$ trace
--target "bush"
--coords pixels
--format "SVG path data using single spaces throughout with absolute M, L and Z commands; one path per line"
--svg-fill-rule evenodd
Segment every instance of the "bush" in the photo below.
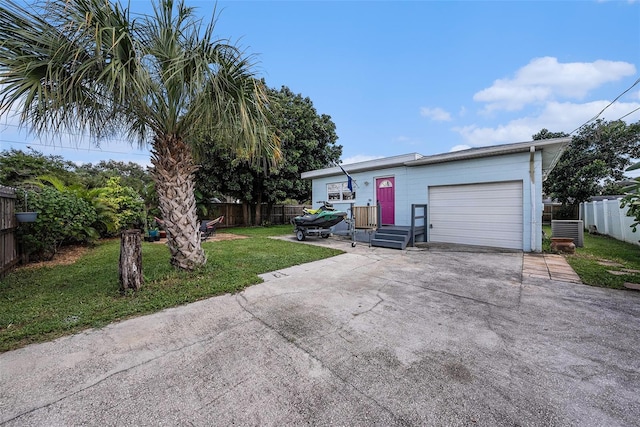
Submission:
M 24 252 L 37 259 L 49 260 L 53 258 L 60 246 L 64 244 L 89 242 L 98 237 L 97 232 L 91 226 L 96 220 L 96 211 L 89 203 L 73 193 L 67 192 L 61 192 L 51 187 L 44 187 L 36 191 L 28 189 L 27 193 L 29 210 L 39 212 L 36 222 L 23 224 L 18 228 L 17 239 L 22 246 Z M 18 192 L 18 199 L 17 206 L 24 206 L 24 192 Z
M 120 177 L 110 177 L 106 186 L 100 189 L 98 200 L 102 203 L 110 208 L 115 229 L 118 232 L 131 228 L 143 228 L 145 219 L 145 206 L 142 198 L 134 188 L 126 186 L 122 186 Z

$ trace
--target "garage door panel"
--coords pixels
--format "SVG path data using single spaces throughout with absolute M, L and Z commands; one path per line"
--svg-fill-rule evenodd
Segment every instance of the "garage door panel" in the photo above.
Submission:
M 501 239 L 513 241 L 519 241 L 512 236 L 514 236 L 513 232 L 506 230 L 504 231 L 495 231 L 492 233 L 492 237 L 497 239 Z M 467 239 L 477 239 L 486 237 L 486 233 L 481 230 L 468 230 L 466 234 L 460 237 Z M 454 229 L 443 229 L 445 230 L 440 230 L 442 235 L 449 237 L 454 237 L 460 234 Z
M 508 207 L 510 208 L 501 208 L 497 210 L 494 208 L 481 208 L 477 209 L 474 207 L 469 207 L 467 212 L 461 212 L 457 209 L 448 209 L 447 212 L 432 212 L 431 219 L 454 219 L 459 218 L 463 220 L 473 221 L 475 219 L 479 219 L 483 222 L 486 222 L 486 217 L 491 216 L 495 219 L 513 218 L 517 222 L 521 223 L 520 217 L 522 213 L 522 208 Z M 466 209 L 466 206 L 459 206 Z
M 523 205 L 522 182 L 514 181 L 452 186 L 438 186 L 429 188 L 429 223 L 434 227 L 429 230 L 429 241 L 522 249 L 523 229 Z
M 522 222 L 515 218 L 513 218 L 521 212 L 514 212 L 511 214 L 502 213 L 498 214 L 476 215 L 472 217 L 466 216 L 463 214 L 457 213 L 430 215 L 430 223 L 434 224 L 442 222 L 451 225 L 455 223 L 457 227 L 465 227 L 465 224 L 486 226 L 488 220 L 487 216 L 491 216 L 491 221 L 495 222 L 499 222 L 502 224 L 517 224 L 522 225 Z M 437 224 L 441 227 L 442 227 L 442 224 Z

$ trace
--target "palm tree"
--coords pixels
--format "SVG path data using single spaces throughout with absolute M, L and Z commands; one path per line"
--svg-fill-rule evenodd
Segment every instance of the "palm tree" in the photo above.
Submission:
M 151 145 L 151 159 L 161 212 L 165 221 L 172 264 L 183 269 L 192 269 L 207 262 L 201 245 L 194 193 L 194 173 L 196 169 L 197 141 L 213 140 L 245 158 L 268 158 L 273 162 L 279 158 L 279 140 L 269 128 L 267 93 L 263 83 L 255 77 L 252 62 L 235 47 L 214 37 L 214 20 L 205 25 L 183 1 L 159 0 L 152 15 L 137 16 L 133 19 L 129 8 L 107 0 L 64 0 L 44 2 L 36 6 L 25 6 L 10 0 L 3 0 L 0 10 L 0 113 L 7 113 L 13 105 L 19 106 L 21 122 L 37 134 L 60 131 L 77 133 L 79 129 L 99 141 L 105 138 L 125 134 L 139 143 Z

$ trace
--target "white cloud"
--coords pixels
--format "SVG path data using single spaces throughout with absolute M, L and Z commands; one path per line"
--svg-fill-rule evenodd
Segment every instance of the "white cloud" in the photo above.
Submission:
M 434 108 L 422 107 L 420 110 L 420 115 L 424 117 L 430 118 L 431 120 L 438 121 L 451 121 L 451 117 L 450 113 L 439 107 Z
M 383 157 L 384 156 L 376 156 L 357 154 L 359 155 L 357 155 L 342 159 L 342 164 L 349 164 L 362 162 L 366 161 L 379 159 Z
M 461 145 L 457 145 L 451 148 L 450 151 L 451 152 L 459 151 L 468 149 L 472 148 L 472 147 L 468 145 L 463 144 Z
M 565 102 L 549 102 L 538 115 L 524 117 L 510 121 L 506 124 L 493 127 L 481 127 L 474 125 L 454 128 L 463 138 L 466 144 L 474 147 L 531 140 L 531 136 L 545 128 L 553 132 L 571 132 L 596 115 L 610 103 L 609 101 L 595 101 L 581 104 Z M 628 102 L 624 103 L 616 103 L 610 106 L 600 117 L 606 120 L 616 120 L 640 107 L 640 102 Z M 624 118 L 627 123 L 635 122 L 640 120 L 640 110 Z
M 605 83 L 619 80 L 636 73 L 636 67 L 628 62 L 600 60 L 588 63 L 583 62 L 561 63 L 555 57 L 544 57 L 534 59 L 528 64 L 517 71 L 514 78 L 497 79 L 492 86 L 476 93 L 473 98 L 475 101 L 487 103 L 485 110 L 490 111 L 501 110 L 514 111 L 522 109 L 526 105 L 561 99 L 583 99 L 589 92 Z

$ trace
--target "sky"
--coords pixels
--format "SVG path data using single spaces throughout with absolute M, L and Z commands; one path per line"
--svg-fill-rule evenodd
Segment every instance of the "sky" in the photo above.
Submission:
M 311 99 L 318 113 L 332 116 L 343 152 L 343 164 L 416 152 L 427 156 L 467 148 L 527 141 L 543 128 L 570 133 L 601 112 L 605 120 L 640 121 L 640 1 L 583 1 L 218 1 L 216 32 L 219 38 L 229 39 L 254 58 L 259 75 L 273 88 L 284 86 Z M 17 116 L 0 116 L 0 149 L 29 149 L 60 156 L 77 163 L 91 163 L 112 159 L 149 165 L 149 151 L 123 140 L 103 141 L 98 148 L 88 139 L 65 134 L 39 138 L 18 127 Z M 213 16 L 215 5 L 210 1 L 185 0 L 207 21 Z M 133 10 L 143 13 L 150 11 L 148 1 L 130 0 Z M 615 103 L 610 102 L 627 90 Z

